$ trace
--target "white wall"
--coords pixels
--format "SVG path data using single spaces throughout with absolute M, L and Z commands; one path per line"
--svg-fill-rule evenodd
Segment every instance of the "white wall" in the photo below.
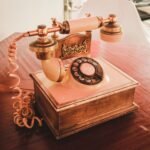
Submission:
M 50 20 L 51 22 L 50 18 L 55 17 L 59 20 L 63 20 L 63 0 L 0 0 L 0 40 L 4 39 L 6 37 L 15 32 L 23 32 L 27 30 L 31 30 L 36 28 L 38 24 L 44 24 L 49 25 L 51 24 Z

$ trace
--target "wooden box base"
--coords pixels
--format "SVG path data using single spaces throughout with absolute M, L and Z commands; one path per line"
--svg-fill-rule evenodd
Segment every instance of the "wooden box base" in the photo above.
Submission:
M 64 137 L 75 133 L 93 126 L 109 120 L 126 114 L 136 109 L 137 105 L 133 102 L 135 89 L 138 84 L 136 81 L 121 71 L 117 68 L 101 58 L 100 63 L 103 68 L 105 75 L 105 80 L 101 83 L 99 87 L 87 88 L 89 87 L 79 88 L 78 86 L 74 89 L 70 87 L 63 86 L 58 84 L 56 85 L 47 79 L 43 73 L 44 72 L 39 72 L 31 75 L 34 82 L 36 102 L 39 111 L 43 117 L 49 127 L 57 139 L 63 138 Z M 76 93 L 75 96 L 70 96 L 72 90 L 73 94 L 75 89 Z

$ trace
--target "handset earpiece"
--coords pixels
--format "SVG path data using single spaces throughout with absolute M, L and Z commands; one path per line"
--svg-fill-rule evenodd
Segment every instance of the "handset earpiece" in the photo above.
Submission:
M 117 23 L 117 19 L 116 15 L 112 14 L 110 16 L 109 14 L 109 19 L 110 21 L 103 24 L 102 28 L 101 26 L 100 35 L 101 39 L 108 42 L 115 42 L 120 41 L 122 34 L 121 26 Z

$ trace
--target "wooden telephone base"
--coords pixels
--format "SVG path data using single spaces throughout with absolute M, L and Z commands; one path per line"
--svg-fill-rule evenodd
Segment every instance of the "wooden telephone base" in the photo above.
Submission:
M 71 84 L 67 85 L 58 83 L 56 84 L 47 79 L 42 71 L 37 73 L 31 74 L 31 76 L 34 82 L 36 103 L 38 109 L 47 124 L 56 138 L 59 139 L 75 133 L 106 121 L 113 119 L 131 112 L 135 110 L 137 106 L 134 102 L 134 95 L 135 89 L 138 85 L 137 81 L 136 81 L 114 66 L 102 58 L 98 60 L 102 67 L 104 71 L 104 77 L 103 82 L 99 83 L 98 87 L 92 86 L 94 87 L 89 87 L 86 85 L 81 85 L 74 87 L 70 87 Z

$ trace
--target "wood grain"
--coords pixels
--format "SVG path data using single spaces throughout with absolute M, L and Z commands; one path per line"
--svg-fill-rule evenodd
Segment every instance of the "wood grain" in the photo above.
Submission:
M 141 85 L 137 88 L 135 96 L 135 101 L 140 107 L 138 111 L 132 114 L 119 118 L 97 126 L 71 136 L 66 138 L 59 141 L 55 140 L 52 134 L 46 125 L 41 128 L 36 127 L 30 130 L 16 127 L 13 123 L 12 118 L 12 100 L 10 99 L 11 93 L 0 93 L 0 116 L 1 120 L 0 125 L 0 150 L 22 150 L 26 149 L 31 150 L 35 149 L 38 150 L 44 149 L 42 150 L 67 150 L 65 149 L 74 150 L 80 149 L 93 150 L 101 149 L 104 150 L 150 150 L 150 68 L 149 70 L 150 62 L 150 47 L 145 45 L 146 46 L 138 46 L 136 47 L 131 45 L 111 44 L 92 42 L 93 52 L 93 56 L 97 55 L 99 49 L 99 54 L 106 59 L 140 82 Z M 31 72 L 37 71 L 40 67 L 39 62 L 35 57 L 28 49 L 27 46 L 30 40 L 28 39 L 24 39 L 18 43 L 18 51 L 20 68 L 19 73 L 24 82 L 24 83 L 31 82 L 31 81 L 28 75 L 30 71 Z M 0 74 L 1 82 L 7 71 L 7 62 L 6 64 L 7 49 L 8 45 L 11 40 L 17 34 L 13 34 L 8 38 L 0 43 L 0 63 L 2 60 L 4 65 L 0 66 L 1 70 L 3 69 Z M 29 86 L 28 84 L 25 85 Z
M 34 84 L 36 103 L 37 108 L 48 126 L 49 126 L 56 139 L 60 139 L 62 138 L 94 126 L 99 124 L 126 114 L 130 113 L 136 109 L 138 107 L 132 102 L 134 101 L 134 97 L 135 87 L 137 86 L 137 82 L 133 82 L 133 80 L 129 79 L 128 80 L 128 86 L 125 88 L 124 84 L 119 82 L 118 82 L 121 87 L 120 89 L 115 88 L 111 91 L 115 92 L 113 94 L 109 91 L 105 96 L 100 91 L 96 93 L 99 94 L 95 96 L 91 98 L 88 98 L 85 100 L 81 98 L 81 99 L 76 100 L 77 96 L 78 95 L 74 96 L 74 101 L 66 103 L 66 105 L 60 105 L 53 102 L 57 100 L 49 94 L 51 94 L 56 95 L 53 93 L 55 92 L 50 90 L 50 88 L 46 88 L 47 82 L 49 81 L 45 81 L 43 77 L 44 76 L 42 72 L 38 72 L 30 75 L 33 78 Z M 66 95 L 70 93 L 68 90 L 70 88 L 68 84 L 68 89 L 63 93 L 65 93 L 64 97 L 67 98 Z M 109 74 L 106 70 L 106 65 L 105 68 L 103 67 L 105 74 Z M 56 94 L 59 94 L 60 89 L 56 88 Z M 114 84 L 114 82 L 108 82 L 111 83 L 106 85 L 110 87 L 110 84 Z M 118 74 L 115 74 L 114 78 L 118 77 L 119 78 Z M 73 94 L 74 90 L 72 90 L 71 94 Z M 61 99 L 63 95 L 59 95 Z M 98 95 L 103 95 L 102 97 Z M 82 86 L 80 89 L 81 90 Z M 101 88 L 103 87 L 98 87 Z

